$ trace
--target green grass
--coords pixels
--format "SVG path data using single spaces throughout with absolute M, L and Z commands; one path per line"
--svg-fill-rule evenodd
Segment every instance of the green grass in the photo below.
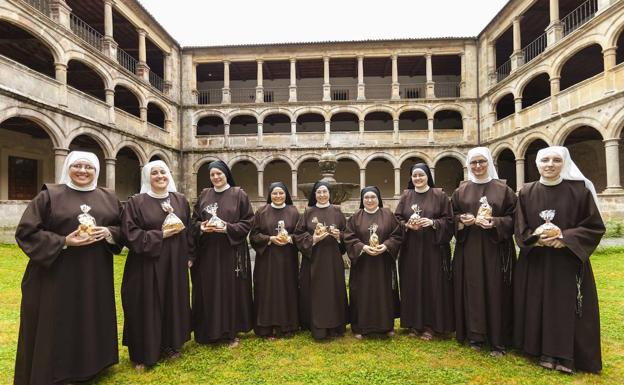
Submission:
M 290 339 L 270 342 L 260 339 L 251 334 L 244 335 L 238 348 L 232 349 L 222 345 L 203 347 L 191 341 L 184 346 L 182 359 L 174 362 L 165 362 L 142 374 L 137 374 L 129 362 L 127 349 L 120 344 L 120 363 L 104 372 L 98 379 L 99 383 L 110 384 L 287 384 L 456 384 L 461 383 L 484 384 L 621 384 L 624 377 L 624 257 L 624 248 L 600 248 L 592 258 L 601 306 L 601 317 L 603 360 L 604 369 L 601 375 L 580 374 L 567 376 L 539 368 L 528 358 L 516 353 L 511 353 L 500 359 L 491 358 L 487 353 L 476 353 L 452 340 L 439 340 L 427 342 L 411 338 L 403 333 L 392 339 L 372 338 L 359 341 L 350 336 L 329 342 L 314 342 L 308 333 L 303 332 Z M 0 245 L 0 384 L 12 383 L 19 318 L 20 283 L 27 259 L 15 245 Z M 115 258 L 115 284 L 119 289 L 125 256 Z M 118 289 L 117 302 L 119 330 L 123 319 Z

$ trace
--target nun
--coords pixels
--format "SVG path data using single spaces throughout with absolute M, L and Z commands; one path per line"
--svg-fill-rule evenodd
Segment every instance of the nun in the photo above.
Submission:
M 453 261 L 454 294 L 456 325 L 456 337 L 459 342 L 468 341 L 473 350 L 481 350 L 484 344 L 489 344 L 492 357 L 500 357 L 506 353 L 506 348 L 512 343 L 512 296 L 511 277 L 513 265 L 515 261 L 515 247 L 513 241 L 514 216 L 517 198 L 514 192 L 503 180 L 499 180 L 490 151 L 484 147 L 475 147 L 468 152 L 466 163 L 468 171 L 468 180 L 461 183 L 452 196 L 456 243 Z
M 342 256 L 345 252 L 344 235 L 346 219 L 339 207 L 331 204 L 329 184 L 323 181 L 319 181 L 314 184 L 308 200 L 308 205 L 299 221 L 295 233 L 296 244 L 303 255 L 301 263 L 299 283 L 300 293 L 300 321 L 303 328 L 310 330 L 313 337 L 318 340 L 334 337 L 339 337 L 344 335 L 348 321 L 348 304 L 345 280 L 345 263 Z
M 348 256 L 351 262 L 349 281 L 350 316 L 351 328 L 355 339 L 361 339 L 366 335 L 376 333 L 385 334 L 391 338 L 394 334 L 394 320 L 399 314 L 399 300 L 396 267 L 396 260 L 403 236 L 401 226 L 390 209 L 384 207 L 379 189 L 373 185 L 361 190 L 360 209 L 348 219 L 344 236 Z
M 426 341 L 432 340 L 435 334 L 444 337 L 455 330 L 450 242 L 454 232 L 453 225 L 453 215 L 450 200 L 442 188 L 436 188 L 429 167 L 422 162 L 411 166 L 409 182 L 396 207 L 395 214 L 403 229 L 403 242 L 399 256 L 399 270 L 401 301 L 401 327 L 408 329 L 411 336 L 417 336 Z
M 281 182 L 275 182 L 268 187 L 267 204 L 256 212 L 252 229 L 250 235 L 250 242 L 256 253 L 255 264 L 253 276 L 255 315 L 255 323 L 254 330 L 256 335 L 272 339 L 278 336 L 289 336 L 299 329 L 298 302 L 298 250 L 294 243 L 293 237 L 300 215 L 298 210 L 294 205 L 287 186 Z
M 598 245 L 605 232 L 605 227 L 599 211 L 596 192 L 593 184 L 581 172 L 571 158 L 567 148 L 556 146 L 542 149 L 537 153 L 536 162 L 540 177 L 539 181 L 525 184 L 519 193 L 515 230 L 515 237 L 521 252 L 514 273 L 514 341 L 516 348 L 537 358 L 540 366 L 570 374 L 577 370 L 598 373 L 602 367 L 601 355 L 599 310 L 596 286 L 590 260 L 591 255 Z
M 202 344 L 220 342 L 227 342 L 232 348 L 239 345 L 238 333 L 251 331 L 253 324 L 253 310 L 251 268 L 247 240 L 253 221 L 253 210 L 246 192 L 236 185 L 228 166 L 223 161 L 213 161 L 208 165 L 211 187 L 204 189 L 200 194 L 194 208 L 192 219 L 195 236 L 195 260 L 191 268 L 192 290 L 192 325 L 196 342 Z
M 142 170 L 140 194 L 135 195 L 128 200 L 122 216 L 122 232 L 129 251 L 125 266 L 121 288 L 121 295 L 124 312 L 123 345 L 128 347 L 130 359 L 139 371 L 154 365 L 162 358 L 174 359 L 179 358 L 182 345 L 190 339 L 190 300 L 188 274 L 188 266 L 191 260 L 192 243 L 190 206 L 184 195 L 178 192 L 169 168 L 163 161 L 157 160 L 145 165 Z
M 44 384 L 88 381 L 108 367 L 118 362 L 117 331 L 113 278 L 113 253 L 120 253 L 120 224 L 121 206 L 113 190 L 96 186 L 101 166 L 96 155 L 90 152 L 72 151 L 65 160 L 59 184 L 45 184 L 40 192 L 28 205 L 16 229 L 16 242 L 29 259 L 23 279 L 19 334 L 14 379 L 14 384 Z

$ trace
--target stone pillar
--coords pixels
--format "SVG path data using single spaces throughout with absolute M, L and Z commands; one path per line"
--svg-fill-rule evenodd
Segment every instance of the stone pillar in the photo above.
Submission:
M 358 101 L 362 101 L 366 99 L 365 96 L 364 70 L 363 64 L 364 58 L 362 55 L 358 55 L 357 58 L 357 74 L 358 78 L 357 91 L 357 99 Z
M 602 51 L 603 55 L 604 69 L 604 75 L 606 83 L 606 94 L 612 93 L 616 90 L 615 81 L 615 74 L 612 70 L 616 63 L 616 55 L 617 47 L 609 47 Z
M 363 144 L 364 142 L 365 121 L 365 120 L 361 119 L 363 120 L 359 120 L 358 124 L 359 132 L 359 143 Z
M 515 162 L 516 170 L 516 190 L 518 191 L 523 187 L 524 183 L 525 175 L 524 176 L 525 168 L 525 159 L 523 158 L 516 158 Z
M 435 168 L 433 167 L 429 167 L 431 174 L 432 177 L 435 183 Z M 408 177 L 411 178 L 411 175 Z
M 548 80 L 550 80 L 551 105 L 551 114 L 557 114 L 558 112 L 558 96 L 557 96 L 560 91 L 560 77 L 552 77 Z
M 263 75 L 263 60 L 258 59 L 257 62 L 257 76 L 256 97 L 255 102 L 258 103 L 263 103 L 264 101 Z
M 488 42 L 487 49 L 487 62 L 489 81 L 489 85 L 493 85 L 497 83 L 496 64 L 496 53 L 495 42 Z
M 325 133 L 324 142 L 327 147 L 330 143 L 330 135 L 331 129 L 330 131 L 331 125 L 331 121 L 329 120 L 325 120 Z
M 331 101 L 331 88 L 330 81 L 329 60 L 330 60 L 328 56 L 324 56 L 323 58 L 324 72 L 323 95 L 322 101 Z
M 67 98 L 68 100 L 67 87 L 67 65 L 63 63 L 55 63 L 55 77 L 57 81 L 61 83 L 61 85 L 59 88 L 58 99 L 59 97 L 59 105 L 66 107 L 68 103 Z
M 391 88 L 392 86 L 391 95 L 391 100 L 399 100 L 400 98 L 400 84 L 398 78 L 398 55 L 395 54 L 391 56 L 392 66 L 392 83 Z
M 466 57 L 465 52 L 462 52 L 459 54 L 460 58 L 461 77 L 459 87 L 459 96 L 462 97 L 466 96 L 466 86 L 465 88 L 466 82 Z
M 549 0 L 549 6 L 550 22 L 546 29 L 547 39 L 547 48 L 551 47 L 563 37 L 563 28 L 562 24 L 560 20 L 559 11 L 559 0 Z
M 71 30 L 70 20 L 71 8 L 67 5 L 65 0 L 51 0 L 49 5 L 50 7 L 50 18 L 57 23 L 68 30 Z
M 291 170 L 291 178 L 292 188 L 290 192 L 292 198 L 297 198 L 298 196 L 298 186 L 297 188 L 298 182 L 298 173 L 296 169 L 292 169 L 294 170 Z
M 230 124 L 228 123 L 224 123 L 224 147 L 226 147 L 226 148 L 230 146 Z
M 63 166 L 66 158 L 70 150 L 66 148 L 53 148 L 54 152 L 55 176 L 55 183 L 59 183 L 61 176 L 63 172 Z
M 289 102 L 297 102 L 297 94 L 296 73 L 296 59 L 291 57 L 290 62 L 290 75 L 289 96 Z
M 222 91 L 222 104 L 230 104 L 231 102 L 230 78 L 230 61 L 225 60 L 223 61 L 224 69 L 224 81 Z
M 116 177 L 115 173 L 116 169 L 116 158 L 105 158 L 106 176 L 106 187 L 111 189 L 115 189 L 115 185 Z
M 393 143 L 395 144 L 399 144 L 400 137 L 399 136 L 399 126 L 400 120 L 398 119 L 393 119 Z
M 524 54 L 522 50 L 521 33 L 521 27 L 520 22 L 523 16 L 519 15 L 513 19 L 513 52 L 511 56 L 511 71 L 514 71 L 520 67 L 524 64 Z
M 394 168 L 394 193 L 395 197 L 399 197 L 401 194 L 400 177 L 400 173 L 401 169 L 399 168 Z
M 114 103 L 115 97 L 115 93 L 114 89 L 105 89 L 105 94 L 106 102 L 109 107 L 109 124 L 114 125 L 115 125 L 116 120 L 116 116 Z
M 260 148 L 263 144 L 262 145 L 263 138 L 263 124 L 262 122 L 258 122 L 257 125 L 257 144 Z
M 428 143 L 434 143 L 434 121 L 433 117 L 429 117 L 431 118 L 428 118 Z
M 601 13 L 613 3 L 618 0 L 598 0 L 597 3 L 598 7 L 597 14 L 599 14 Z
M 291 121 L 291 145 L 295 146 L 297 145 L 297 141 L 296 128 L 297 124 L 296 119 L 295 121 Z
M 514 125 L 517 129 L 522 127 L 522 123 L 520 114 L 522 110 L 522 98 L 520 97 L 515 97 L 514 100 L 515 113 L 514 120 Z
M 114 0 L 104 0 L 104 29 L 105 31 L 102 43 L 102 50 L 105 55 L 116 61 L 117 48 L 118 46 L 114 39 L 113 34 L 114 29 L 113 22 L 113 10 Z
M 606 159 L 607 187 L 604 193 L 622 193 L 623 191 L 620 178 L 619 145 L 620 138 L 613 138 L 602 141 L 604 142 Z
M 147 122 L 147 106 L 140 106 L 140 117 L 141 121 L 146 122 Z
M 137 74 L 144 82 L 149 82 L 149 68 L 146 62 L 146 39 L 147 33 L 144 29 L 138 28 L 137 31 L 139 38 L 139 60 L 136 68 Z
M 264 198 L 264 191 L 263 184 L 264 186 L 263 170 L 258 170 L 257 174 L 258 176 L 258 197 L 260 198 Z
M 191 87 L 192 103 L 197 105 L 198 101 L 197 78 L 197 67 L 198 63 L 192 62 L 190 78 Z
M 365 186 L 366 188 L 366 169 L 362 168 L 360 170 L 360 189 L 363 189 Z
M 426 98 L 435 98 L 435 84 L 433 80 L 432 69 L 432 56 L 430 52 L 425 55 L 426 59 Z
M 166 95 L 171 95 L 173 90 L 172 87 L 172 68 L 173 66 L 172 62 L 173 58 L 171 53 L 165 53 L 164 58 L 164 70 L 163 93 Z

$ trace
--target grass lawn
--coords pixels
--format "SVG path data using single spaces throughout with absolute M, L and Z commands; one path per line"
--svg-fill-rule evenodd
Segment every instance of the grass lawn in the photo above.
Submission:
M 345 338 L 327 342 L 314 342 L 308 333 L 303 332 L 288 340 L 266 341 L 255 337 L 252 333 L 242 336 L 240 347 L 233 349 L 223 346 L 201 346 L 191 341 L 184 346 L 182 358 L 178 361 L 162 363 L 143 374 L 137 374 L 129 361 L 127 349 L 120 344 L 120 363 L 109 369 L 99 379 L 99 383 L 112 384 L 316 384 L 455 384 L 459 383 L 490 384 L 624 384 L 624 248 L 605 248 L 595 253 L 592 258 L 601 308 L 601 332 L 603 355 L 603 371 L 601 375 L 580 374 L 568 376 L 539 368 L 528 358 L 516 353 L 511 353 L 500 359 L 490 358 L 487 352 L 476 353 L 452 340 L 437 340 L 425 342 L 400 333 L 393 339 L 372 338 L 361 341 L 355 339 L 348 333 Z M 19 322 L 20 284 L 27 260 L 23 253 L 14 245 L 0 245 L 0 384 L 12 383 Z M 115 257 L 115 276 L 119 329 L 121 332 L 123 318 L 119 290 L 125 257 Z

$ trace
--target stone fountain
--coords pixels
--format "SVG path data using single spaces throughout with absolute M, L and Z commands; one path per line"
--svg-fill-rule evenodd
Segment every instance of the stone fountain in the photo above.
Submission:
M 321 157 L 318 162 L 320 170 L 322 176 L 321 181 L 328 183 L 331 196 L 331 203 L 338 205 L 352 197 L 355 192 L 357 197 L 357 191 L 359 191 L 360 185 L 353 183 L 337 182 L 334 176 L 336 170 L 337 162 L 335 154 L 326 151 Z M 302 191 L 305 197 L 309 197 L 311 191 L 315 183 L 302 183 L 298 185 L 299 190 Z

